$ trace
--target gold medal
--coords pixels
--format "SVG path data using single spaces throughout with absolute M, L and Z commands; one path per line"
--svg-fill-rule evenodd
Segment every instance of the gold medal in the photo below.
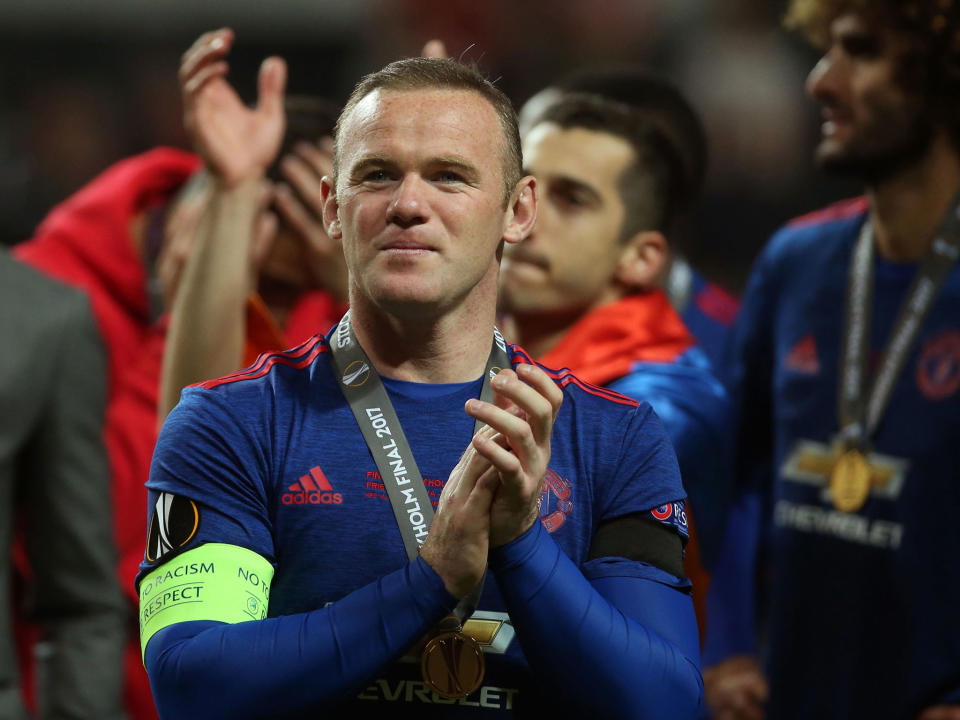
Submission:
M 421 672 L 425 684 L 440 696 L 449 699 L 466 698 L 480 686 L 485 672 L 485 659 L 482 649 L 475 639 L 461 632 L 443 632 L 432 638 L 424 648 L 421 659 Z
M 871 471 L 869 463 L 860 451 L 853 449 L 843 453 L 839 458 L 831 471 L 829 485 L 834 505 L 840 511 L 850 513 L 855 512 L 861 508 L 869 495 L 871 482 Z

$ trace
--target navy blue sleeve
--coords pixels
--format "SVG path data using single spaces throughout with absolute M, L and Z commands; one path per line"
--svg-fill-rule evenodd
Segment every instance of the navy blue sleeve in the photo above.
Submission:
M 500 588 L 522 649 L 537 682 L 565 707 L 577 709 L 594 717 L 627 718 L 695 718 L 703 698 L 695 615 L 690 597 L 677 589 L 677 579 L 648 566 L 640 572 L 598 572 L 595 580 L 589 582 L 582 571 L 562 552 L 539 521 L 519 538 L 491 552 L 490 566 Z M 663 582 L 652 579 L 661 574 Z
M 160 719 L 200 718 L 204 720 L 279 717 L 295 711 L 328 709 L 353 696 L 380 668 L 399 657 L 436 622 L 451 611 L 457 601 L 445 590 L 441 578 L 419 557 L 413 563 L 345 596 L 339 601 L 317 611 L 233 624 L 202 621 L 179 623 L 159 631 L 149 640 L 144 658 Z
M 732 506 L 725 536 L 708 590 L 706 607 L 708 631 L 703 646 L 703 665 L 709 667 L 732 655 L 756 653 L 756 635 L 755 560 L 759 538 L 761 504 L 759 495 L 754 491 L 742 495 Z
M 689 508 L 695 518 L 701 554 L 705 568 L 711 569 L 723 535 L 731 486 L 732 411 L 726 389 L 709 368 L 709 363 L 700 349 L 694 348 L 671 363 L 643 363 L 636 366 L 634 372 L 611 384 L 610 388 L 639 400 L 646 400 L 660 419 L 675 451 L 684 488 L 689 497 Z
M 757 607 L 756 574 L 765 553 L 764 521 L 769 514 L 773 444 L 772 429 L 772 375 L 774 364 L 773 322 L 780 285 L 775 258 L 786 231 L 780 231 L 770 242 L 752 268 L 721 375 L 728 388 L 732 404 L 736 439 L 734 447 L 734 496 L 717 562 L 713 570 L 707 601 L 707 632 L 704 644 L 704 665 L 712 665 L 732 655 L 755 652 L 755 622 Z
M 719 371 L 720 378 L 727 387 L 732 407 L 736 435 L 734 463 L 736 483 L 742 488 L 751 484 L 755 480 L 758 467 L 769 468 L 773 452 L 772 421 L 772 388 L 774 363 L 773 319 L 778 303 L 778 289 L 781 283 L 776 270 L 775 252 L 781 244 L 779 236 L 775 236 L 752 268 L 726 357 Z

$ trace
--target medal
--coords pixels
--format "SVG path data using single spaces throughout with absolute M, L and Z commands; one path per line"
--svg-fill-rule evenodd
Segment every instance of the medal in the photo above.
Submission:
M 901 305 L 882 356 L 872 378 L 869 368 L 871 315 L 873 300 L 875 246 L 872 220 L 866 219 L 854 247 L 849 267 L 838 395 L 838 408 L 840 455 L 830 472 L 829 486 L 835 508 L 843 512 L 857 512 L 870 494 L 872 470 L 865 454 L 891 399 L 896 383 L 908 359 L 910 350 L 939 290 L 960 257 L 960 192 L 949 207 Z
M 478 688 L 483 680 L 485 669 L 485 659 L 482 649 L 475 639 L 459 630 L 455 632 L 442 632 L 431 639 L 424 648 L 421 659 L 421 672 L 425 684 L 440 696 L 449 699 L 459 699 L 466 698 Z
M 851 513 L 860 509 L 868 497 L 871 484 L 871 470 L 869 464 L 861 452 L 855 449 L 844 452 L 837 461 L 831 472 L 829 485 L 833 502 L 836 508 L 842 512 Z

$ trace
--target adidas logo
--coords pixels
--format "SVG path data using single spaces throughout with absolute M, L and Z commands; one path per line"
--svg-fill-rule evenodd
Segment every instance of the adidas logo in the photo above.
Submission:
M 785 367 L 794 371 L 805 374 L 814 375 L 819 373 L 820 367 L 817 352 L 815 339 L 812 333 L 808 333 L 793 347 L 787 355 L 784 362 Z
M 319 466 L 314 466 L 308 473 L 300 477 L 296 482 L 289 486 L 288 491 L 282 494 L 281 501 L 283 505 L 293 505 L 320 504 L 327 505 L 334 504 L 338 505 L 343 503 L 342 495 L 336 492 Z

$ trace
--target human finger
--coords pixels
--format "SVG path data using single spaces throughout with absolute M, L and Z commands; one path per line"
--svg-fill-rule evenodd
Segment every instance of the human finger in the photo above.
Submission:
M 261 65 L 258 77 L 258 98 L 257 111 L 272 117 L 284 117 L 283 99 L 287 78 L 287 64 L 281 57 L 272 56 L 265 59 Z
M 312 252 L 327 257 L 334 253 L 338 248 L 337 244 L 329 238 L 324 229 L 320 218 L 309 210 L 289 186 L 284 183 L 278 183 L 275 193 L 275 207 L 284 220 L 296 231 L 300 238 L 306 242 Z
M 333 172 L 332 140 L 327 137 L 321 139 L 318 143 L 303 141 L 296 143 L 293 149 L 295 154 L 302 159 L 319 179 Z
M 431 39 L 422 47 L 421 56 L 425 58 L 433 58 L 444 59 L 448 57 L 445 45 L 440 39 Z
M 537 390 L 541 395 L 547 399 L 551 406 L 554 421 L 562 405 L 563 399 L 563 393 L 557 382 L 538 366 L 530 364 L 519 364 L 516 369 L 517 375 L 521 380 Z
M 739 672 L 725 679 L 723 683 L 722 691 L 725 697 L 725 705 L 730 709 L 737 720 L 765 720 L 765 704 L 767 693 L 765 679 L 760 675 L 751 671 L 743 673 Z
M 519 457 L 506 446 L 478 434 L 472 441 L 478 455 L 484 458 L 498 470 L 502 478 L 511 484 L 519 487 L 522 483 L 524 475 L 524 468 Z
M 232 46 L 234 38 L 233 31 L 229 28 L 220 28 L 220 29 L 204 33 L 183 53 L 178 73 L 179 80 L 182 85 L 203 66 L 215 60 L 224 58 Z
M 741 698 L 734 705 L 731 711 L 732 716 L 737 720 L 765 720 L 765 712 L 763 708 L 755 703 Z
M 225 77 L 228 72 L 229 68 L 228 64 L 224 61 L 220 61 L 206 66 L 194 74 L 183 86 L 183 93 L 185 97 L 189 98 L 196 95 L 199 90 L 211 80 L 218 77 Z
M 765 703 L 769 696 L 769 688 L 765 676 L 760 672 L 749 672 L 743 680 L 743 686 L 744 692 L 750 696 L 755 702 L 761 705 Z
M 306 161 L 302 157 L 292 154 L 288 154 L 282 159 L 280 169 L 283 176 L 297 192 L 304 203 L 308 205 L 318 219 L 322 213 L 321 193 L 320 189 L 323 173 L 319 173 Z
M 470 399 L 465 405 L 465 409 L 468 415 L 494 429 L 505 437 L 510 449 L 515 453 L 521 466 L 531 465 L 535 462 L 537 453 L 537 444 L 535 440 L 533 431 L 527 418 L 508 409 L 477 399 Z
M 495 393 L 503 396 L 519 409 L 526 418 L 533 433 L 533 440 L 537 445 L 546 446 L 549 442 L 556 413 L 553 403 L 542 388 L 528 382 L 514 371 L 509 369 L 501 371 L 490 383 Z M 537 375 L 530 375 L 536 381 Z
M 438 505 L 453 502 L 458 505 L 462 504 L 470 494 L 474 485 L 479 477 L 492 468 L 491 464 L 481 455 L 477 451 L 472 443 L 466 447 L 444 486 Z M 488 437 L 494 432 L 486 428 L 480 432 Z

